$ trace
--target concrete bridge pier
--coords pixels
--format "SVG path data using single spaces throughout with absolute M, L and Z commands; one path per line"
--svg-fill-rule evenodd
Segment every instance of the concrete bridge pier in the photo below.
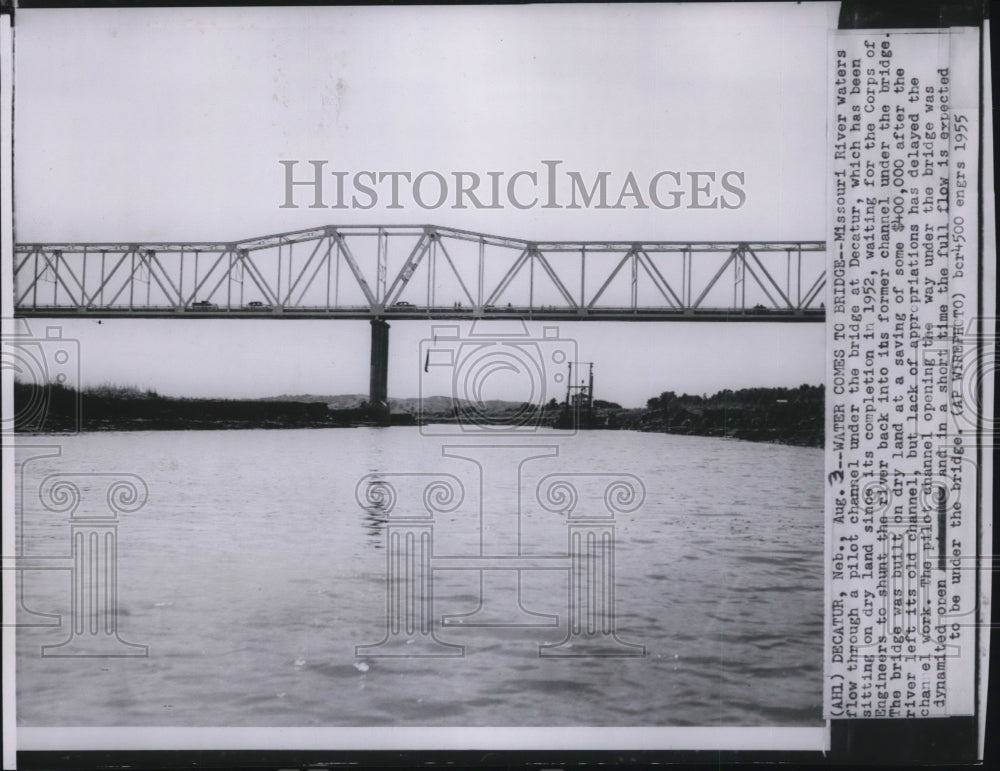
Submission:
M 369 392 L 369 403 L 373 417 L 380 425 L 389 425 L 390 419 L 390 414 L 387 391 L 389 352 L 389 325 L 386 321 L 379 319 L 371 319 L 370 387 Z

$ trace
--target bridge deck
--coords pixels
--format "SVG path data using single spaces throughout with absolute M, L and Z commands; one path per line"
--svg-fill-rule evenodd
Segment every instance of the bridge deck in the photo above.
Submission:
M 78 308 L 62 306 L 17 308 L 15 317 L 36 318 L 86 318 L 99 319 L 130 318 L 159 319 L 171 318 L 208 319 L 350 319 L 361 320 L 382 319 L 387 321 L 432 320 L 514 319 L 518 320 L 574 322 L 585 321 L 623 321 L 692 322 L 699 321 L 742 322 L 804 322 L 821 323 L 825 321 L 824 308 L 784 309 L 767 308 L 738 310 L 722 308 L 675 309 L 649 308 L 535 309 L 518 307 L 476 310 L 444 307 L 432 308 L 392 308 L 376 311 L 366 307 L 330 309 L 316 308 L 255 309 L 251 308 L 177 309 L 168 307 L 114 308 Z

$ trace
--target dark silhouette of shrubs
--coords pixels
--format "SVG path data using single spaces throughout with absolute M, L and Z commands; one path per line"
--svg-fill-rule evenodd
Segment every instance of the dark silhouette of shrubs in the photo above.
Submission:
M 754 441 L 766 441 L 807 446 L 822 447 L 824 434 L 824 386 L 803 385 L 796 388 L 753 388 L 736 390 L 725 389 L 711 396 L 681 395 L 668 391 L 648 400 L 646 409 L 619 418 L 620 427 L 646 431 L 730 437 Z

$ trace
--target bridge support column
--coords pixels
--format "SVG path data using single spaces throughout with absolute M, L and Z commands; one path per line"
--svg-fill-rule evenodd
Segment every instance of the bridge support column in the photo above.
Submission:
M 389 341 L 389 325 L 386 321 L 374 318 L 371 322 L 370 388 L 369 393 L 369 402 L 374 419 L 381 424 L 388 425 L 390 418 L 387 390 Z

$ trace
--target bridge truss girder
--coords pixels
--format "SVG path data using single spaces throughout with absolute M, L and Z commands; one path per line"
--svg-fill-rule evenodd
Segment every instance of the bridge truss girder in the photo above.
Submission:
M 68 243 L 17 244 L 14 265 L 15 312 L 20 315 L 171 316 L 260 316 L 369 318 L 482 317 L 511 311 L 525 317 L 576 320 L 620 318 L 643 320 L 692 319 L 823 320 L 822 296 L 826 281 L 824 242 L 812 241 L 772 242 L 670 242 L 666 241 L 536 242 L 431 226 L 329 226 L 233 242 Z

